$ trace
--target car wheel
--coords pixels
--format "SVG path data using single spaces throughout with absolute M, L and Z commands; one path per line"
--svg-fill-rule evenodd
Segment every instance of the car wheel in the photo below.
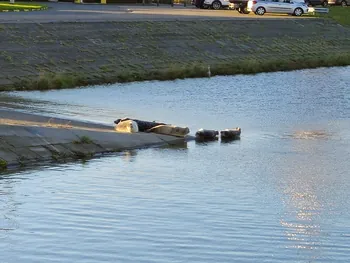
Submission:
M 249 13 L 248 9 L 246 5 L 243 9 L 242 7 L 242 13 L 245 14 L 249 14 L 250 12 Z
M 221 9 L 222 5 L 221 6 L 221 2 L 217 1 L 215 1 L 212 3 L 212 7 L 214 10 L 218 10 Z
M 347 5 L 347 2 L 345 0 L 341 2 L 341 6 L 344 7 L 348 6 Z
M 262 15 L 261 16 L 265 14 L 266 11 L 264 7 L 259 7 L 257 8 L 255 13 L 258 15 Z
M 328 2 L 326 1 L 325 0 L 322 4 L 323 7 L 327 7 L 328 6 Z
M 293 14 L 296 16 L 301 16 L 303 14 L 303 10 L 301 8 L 297 8 L 295 9 Z

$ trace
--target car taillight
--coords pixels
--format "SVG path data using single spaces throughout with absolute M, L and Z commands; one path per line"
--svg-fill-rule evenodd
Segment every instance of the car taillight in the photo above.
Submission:
M 257 1 L 254 1 L 251 3 L 256 4 L 257 4 Z

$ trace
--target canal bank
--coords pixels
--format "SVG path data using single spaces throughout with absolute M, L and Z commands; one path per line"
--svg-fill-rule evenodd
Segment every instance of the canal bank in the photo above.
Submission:
M 35 165 L 47 161 L 65 161 L 73 159 L 90 158 L 96 155 L 139 148 L 167 145 L 172 145 L 180 143 L 184 143 L 184 139 L 176 137 L 151 133 L 118 133 L 114 131 L 112 126 L 92 123 L 40 116 L 11 111 L 0 110 L 0 169 L 13 168 L 26 165 Z
M 208 66 L 212 75 L 241 74 L 309 68 L 324 66 L 342 66 L 350 64 L 350 28 L 342 26 L 331 20 L 306 18 L 298 19 L 291 18 L 281 19 L 238 19 L 226 20 L 200 20 L 192 19 L 188 21 L 127 21 L 72 23 L 6 23 L 0 25 L 0 67 L 0 91 L 11 90 L 39 90 L 65 88 L 95 84 L 149 80 L 157 79 L 162 80 L 208 76 Z

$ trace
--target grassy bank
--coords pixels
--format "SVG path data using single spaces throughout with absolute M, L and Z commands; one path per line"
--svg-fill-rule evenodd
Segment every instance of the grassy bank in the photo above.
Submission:
M 208 65 L 196 63 L 192 65 L 183 66 L 179 65 L 166 69 L 154 71 L 131 71 L 120 74 L 112 75 L 107 78 L 92 78 L 86 75 L 80 74 L 52 74 L 48 73 L 35 80 L 22 81 L 14 86 L 9 88 L 9 90 L 45 90 L 71 88 L 89 85 L 113 83 L 119 82 L 119 83 L 150 80 L 169 80 L 202 77 L 208 77 Z M 342 55 L 331 55 L 320 57 L 303 57 L 291 59 L 268 59 L 264 60 L 248 59 L 240 61 L 214 64 L 210 66 L 211 76 L 245 74 L 252 74 L 266 72 L 286 71 L 310 68 L 340 66 L 345 66 L 350 65 L 350 52 Z
M 329 14 L 324 14 L 326 15 L 320 14 L 317 16 L 323 18 L 328 18 L 332 19 L 341 24 L 346 26 L 350 26 L 350 7 L 343 7 L 337 6 L 335 7 L 330 7 L 329 10 Z
M 34 11 L 47 9 L 47 6 L 45 5 L 36 4 L 28 3 L 17 3 L 13 4 L 9 3 L 0 2 L 0 12 L 4 12 L 19 11 Z
M 140 22 L 53 23 L 41 24 L 1 24 L 0 32 L 0 91 L 11 90 L 39 90 L 68 88 L 85 85 L 148 80 L 170 80 L 180 78 L 207 77 L 208 64 L 211 68 L 211 75 L 251 74 L 255 73 L 290 70 L 326 66 L 341 66 L 350 64 L 350 28 L 342 27 L 329 19 L 290 19 L 281 20 L 245 20 L 244 24 L 233 21 L 210 21 Z

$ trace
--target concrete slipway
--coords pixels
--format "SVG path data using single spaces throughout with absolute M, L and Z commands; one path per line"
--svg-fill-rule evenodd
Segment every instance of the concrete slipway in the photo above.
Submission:
M 184 139 L 176 137 L 151 133 L 118 133 L 113 130 L 113 126 L 91 123 L 52 118 L 9 111 L 0 110 L 0 169 L 9 168 L 30 164 L 40 163 L 44 161 L 91 157 L 97 154 L 101 154 L 106 153 L 153 146 L 172 145 L 184 142 Z

